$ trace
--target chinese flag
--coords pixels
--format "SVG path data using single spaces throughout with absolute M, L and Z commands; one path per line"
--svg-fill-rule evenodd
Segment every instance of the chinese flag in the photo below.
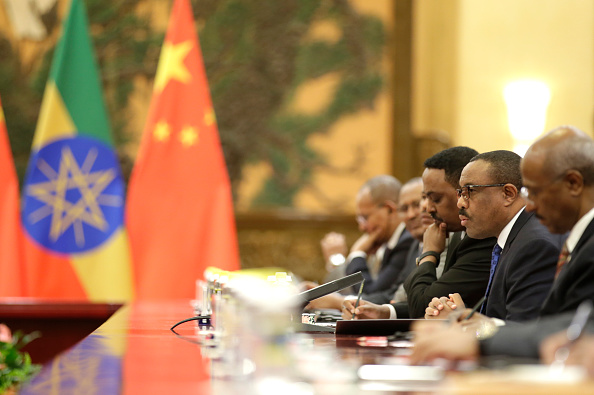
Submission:
M 230 185 L 218 133 L 200 49 L 196 34 L 189 0 L 175 0 L 168 29 L 160 56 L 149 114 L 137 159 L 130 179 L 126 218 L 130 236 L 138 299 L 191 298 L 195 296 L 195 281 L 203 276 L 204 269 L 211 265 L 227 270 L 239 270 L 239 258 Z
M 0 184 L 4 190 L 0 196 L 0 297 L 15 297 L 24 296 L 24 286 L 22 250 L 22 235 L 19 210 L 19 194 L 18 181 L 8 138 L 2 106 L 0 101 Z

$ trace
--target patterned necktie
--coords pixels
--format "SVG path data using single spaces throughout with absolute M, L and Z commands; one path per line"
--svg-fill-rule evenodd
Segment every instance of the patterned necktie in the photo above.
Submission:
M 563 266 L 569 261 L 570 255 L 568 248 L 566 243 L 565 242 L 561 251 L 558 259 L 556 271 L 555 275 L 555 279 L 557 278 Z
M 485 300 L 481 306 L 480 313 L 484 314 L 486 308 L 487 300 L 490 290 L 495 271 L 499 260 L 502 248 L 496 243 L 493 249 L 491 263 L 489 279 L 485 294 Z

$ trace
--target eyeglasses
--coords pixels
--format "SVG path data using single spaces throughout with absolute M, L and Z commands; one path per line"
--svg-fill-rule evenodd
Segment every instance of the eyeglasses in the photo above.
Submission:
M 369 217 L 372 215 L 379 209 L 386 206 L 386 204 L 385 203 L 381 203 L 376 205 L 371 213 L 366 215 L 357 215 L 356 218 L 357 223 L 361 226 L 365 226 L 368 222 Z
M 462 189 L 456 189 L 458 198 L 463 197 L 465 201 L 466 200 L 469 200 L 471 196 L 471 192 L 473 192 L 474 188 L 485 187 L 498 187 L 506 185 L 508 183 L 500 183 L 496 184 L 474 185 L 467 185 L 460 188 Z

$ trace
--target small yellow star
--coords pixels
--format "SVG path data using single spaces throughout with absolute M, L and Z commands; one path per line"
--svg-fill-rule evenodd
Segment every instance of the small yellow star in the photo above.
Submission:
M 206 112 L 204 116 L 204 121 L 207 126 L 209 126 L 213 125 L 216 121 L 216 116 L 211 106 Z
M 198 135 L 198 131 L 194 128 L 190 126 L 185 126 L 180 133 L 180 137 L 179 138 L 181 142 L 184 146 L 191 146 L 198 142 L 199 137 Z
M 153 135 L 157 141 L 167 141 L 171 133 L 169 125 L 165 122 L 158 122 L 155 126 L 153 133 Z
M 173 46 L 170 42 L 164 42 L 162 53 L 161 53 L 155 81 L 155 89 L 158 93 L 164 88 L 171 79 L 177 80 L 183 83 L 188 83 L 191 79 L 191 74 L 186 67 L 184 63 L 184 59 L 192 48 L 192 42 L 188 40 Z

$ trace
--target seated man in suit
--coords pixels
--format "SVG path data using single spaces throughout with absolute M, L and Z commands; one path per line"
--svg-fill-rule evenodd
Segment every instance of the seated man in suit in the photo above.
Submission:
M 506 355 L 522 357 L 537 357 L 540 344 L 545 338 L 568 326 L 577 307 L 586 299 L 594 300 L 594 141 L 586 134 L 573 127 L 564 126 L 547 133 L 530 147 L 521 163 L 521 169 L 527 200 L 526 211 L 531 212 L 553 233 L 562 234 L 570 231 L 558 260 L 556 277 L 552 287 L 541 309 L 539 319 L 525 323 L 510 323 L 502 327 L 491 336 L 479 342 L 473 334 L 456 326 L 446 329 L 432 322 L 426 322 L 416 328 L 415 346 L 411 361 L 416 362 L 429 360 L 439 357 L 451 359 L 475 359 L 481 355 Z M 448 342 L 436 342 L 435 338 L 447 338 Z
M 424 316 L 426 308 L 433 298 L 460 291 L 463 298 L 469 303 L 473 304 L 483 297 L 488 282 L 492 249 L 496 241 L 495 237 L 478 240 L 466 235 L 458 217 L 457 198 L 456 190 L 459 186 L 459 180 L 463 167 L 479 152 L 467 147 L 453 147 L 440 152 L 429 158 L 424 163 L 426 168 L 422 176 L 428 211 L 436 222 L 425 231 L 423 242 L 423 251 L 417 262 L 417 268 L 409 275 L 404 284 L 407 295 L 407 302 L 384 305 L 362 302 L 355 311 L 353 303 L 343 303 L 343 318 L 348 319 L 355 312 L 357 319 L 374 318 L 420 318 Z M 437 278 L 440 254 L 445 250 L 447 239 L 449 241 L 447 254 L 441 278 Z
M 556 269 L 557 260 L 564 238 L 550 233 L 538 220 L 534 214 L 525 211 L 525 200 L 520 195 L 522 184 L 520 168 L 521 157 L 512 151 L 501 150 L 476 155 L 461 172 L 458 205 L 461 222 L 469 236 L 478 239 L 490 237 L 498 237 L 492 257 L 490 281 L 485 294 L 486 298 L 479 311 L 490 317 L 515 321 L 526 321 L 537 317 L 543 302 L 550 290 Z M 455 309 L 464 309 L 464 303 L 459 294 L 455 293 L 449 297 L 434 298 L 427 308 L 425 318 L 445 319 Z
M 365 279 L 363 291 L 369 293 L 383 291 L 389 289 L 398 277 L 403 267 L 408 250 L 413 241 L 412 236 L 406 230 L 397 209 L 401 185 L 397 179 L 388 175 L 380 175 L 370 179 L 361 187 L 357 195 L 356 204 L 357 221 L 360 229 L 364 233 L 353 245 L 347 260 L 346 275 L 361 271 Z M 369 261 L 373 256 L 375 268 Z
M 363 291 L 367 294 L 384 292 L 392 290 L 406 264 L 406 258 L 413 240 L 412 236 L 406 229 L 398 210 L 398 206 L 401 183 L 395 178 L 388 175 L 381 175 L 372 178 L 365 182 L 359 190 L 356 200 L 357 221 L 360 229 L 364 233 L 352 246 L 347 261 L 345 275 L 361 271 L 365 279 Z M 311 302 L 306 308 L 333 308 L 340 309 L 343 297 L 337 294 L 332 294 Z M 352 292 L 359 291 L 357 287 L 350 290 Z M 314 284 L 306 284 L 308 288 Z
M 427 213 L 426 204 L 422 204 L 423 199 L 422 195 L 423 185 L 422 180 L 419 176 L 410 180 L 403 185 L 400 193 L 398 209 L 407 230 L 411 234 L 414 239 L 410 247 L 402 270 L 391 288 L 385 291 L 361 295 L 363 299 L 375 303 L 388 303 L 395 299 L 406 301 L 406 294 L 402 285 L 404 281 L 408 276 L 416 267 L 416 259 L 422 251 L 422 245 L 423 235 L 426 229 L 434 222 L 431 216 Z

